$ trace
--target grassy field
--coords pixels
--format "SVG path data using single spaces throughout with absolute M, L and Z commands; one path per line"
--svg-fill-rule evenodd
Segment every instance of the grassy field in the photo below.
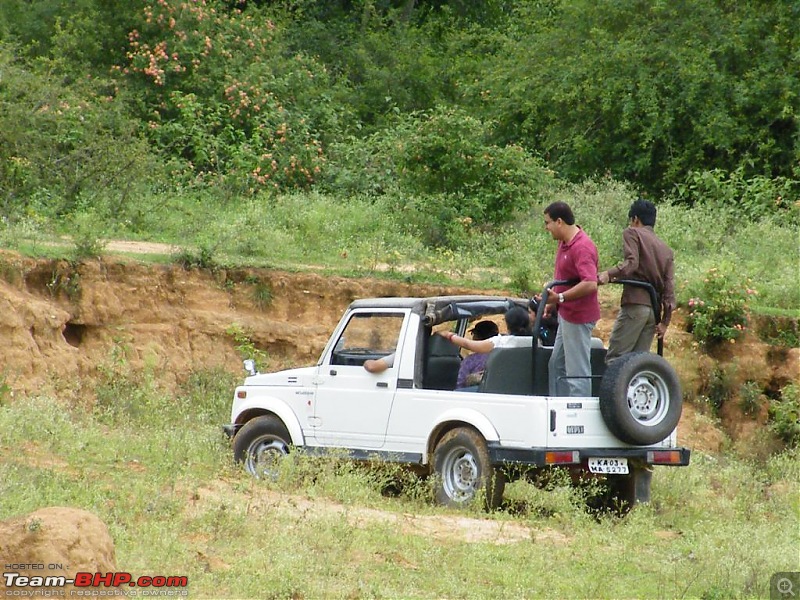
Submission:
M 658 468 L 653 480 L 652 504 L 639 507 L 625 518 L 588 512 L 582 492 L 556 476 L 546 488 L 518 482 L 509 487 L 505 508 L 492 514 L 436 507 L 427 484 L 385 469 L 292 455 L 277 482 L 254 481 L 232 464 L 230 447 L 219 426 L 227 420 L 233 379 L 222 372 L 195 373 L 176 396 L 160 390 L 155 376 L 144 374 L 108 379 L 93 409 L 66 405 L 50 397 L 25 398 L 0 406 L 0 520 L 50 505 L 88 508 L 106 522 L 116 545 L 118 569 L 138 575 L 188 575 L 190 597 L 199 598 L 705 598 L 768 598 L 771 574 L 798 569 L 800 462 L 797 451 L 787 451 L 756 464 L 733 456 L 694 455 L 689 468 Z M 399 495 L 381 494 L 399 476 L 406 484 Z
M 621 232 L 627 223 L 626 214 L 635 193 L 623 184 L 605 181 L 558 187 L 529 200 L 527 208 L 503 227 L 463 222 L 456 245 L 436 247 L 424 244 L 385 199 L 361 197 L 340 198 L 314 193 L 301 193 L 224 203 L 202 196 L 179 195 L 140 200 L 143 218 L 134 231 L 122 221 L 104 221 L 89 213 L 63 223 L 30 219 L 0 224 L 0 246 L 36 256 L 55 256 L 81 260 L 104 252 L 103 239 L 133 239 L 172 244 L 180 249 L 174 256 L 148 260 L 175 260 L 187 265 L 206 267 L 237 265 L 304 270 L 310 266 L 345 276 L 376 275 L 419 282 L 454 283 L 487 288 L 511 288 L 521 293 L 537 292 L 552 278 L 555 243 L 542 225 L 542 209 L 553 200 L 565 200 L 573 207 L 578 224 L 585 228 L 598 246 L 601 270 L 622 260 Z M 679 302 L 685 303 L 713 268 L 729 273 L 758 291 L 752 306 L 787 310 L 795 317 L 800 316 L 800 239 L 797 228 L 773 215 L 757 221 L 741 218 L 737 211 L 704 206 L 691 207 L 660 203 L 656 232 L 674 248 L 676 257 L 676 288 Z M 68 235 L 72 240 L 67 247 L 61 235 Z
M 558 475 L 545 487 L 518 482 L 508 487 L 504 509 L 492 514 L 436 507 L 428 484 L 405 476 L 401 494 L 382 494 L 400 474 L 386 469 L 293 455 L 276 482 L 254 482 L 232 463 L 230 447 L 219 426 L 227 420 L 234 380 L 229 373 L 195 372 L 178 395 L 161 388 L 156 374 L 120 372 L 99 383 L 95 406 L 73 406 L 56 397 L 0 399 L 0 520 L 54 504 L 90 509 L 106 522 L 116 543 L 118 568 L 139 575 L 188 575 L 191 598 L 703 598 L 767 598 L 772 573 L 800 570 L 800 459 L 797 448 L 756 461 L 733 454 L 707 455 L 695 451 L 689 468 L 658 468 L 653 478 L 652 501 L 624 518 L 587 511 L 586 496 L 593 490 L 575 489 Z M 571 187 L 536 201 L 508 227 L 491 229 L 468 223 L 458 248 L 431 248 L 420 243 L 381 202 L 356 198 L 343 201 L 315 194 L 300 194 L 224 207 L 188 197 L 159 199 L 159 210 L 144 211 L 139 233 L 86 218 L 67 231 L 33 219 L 0 225 L 0 245 L 29 254 L 82 260 L 104 252 L 103 238 L 140 239 L 177 245 L 179 253 L 154 258 L 209 268 L 232 264 L 303 270 L 312 265 L 325 272 L 354 276 L 377 275 L 418 282 L 453 283 L 527 293 L 537 291 L 551 276 L 555 245 L 541 225 L 541 208 L 553 199 L 567 200 L 599 247 L 601 269 L 620 260 L 621 233 L 632 193 L 614 182 Z M 706 207 L 688 208 L 666 204 L 661 208 L 656 229 L 676 250 L 677 298 L 685 305 L 712 268 L 726 269 L 759 292 L 749 309 L 796 320 L 800 313 L 798 231 L 772 219 L 750 222 Z

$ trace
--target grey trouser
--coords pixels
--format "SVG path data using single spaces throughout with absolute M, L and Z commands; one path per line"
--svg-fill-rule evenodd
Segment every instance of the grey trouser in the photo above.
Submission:
M 624 354 L 636 351 L 649 351 L 655 334 L 655 318 L 651 306 L 636 304 L 626 304 L 621 307 L 615 320 L 609 341 L 606 359 L 607 364 Z
M 551 396 L 562 396 L 587 397 L 591 396 L 591 365 L 590 361 L 591 337 L 595 322 L 580 324 L 571 323 L 558 316 L 559 325 L 551 357 L 549 361 L 549 391 Z

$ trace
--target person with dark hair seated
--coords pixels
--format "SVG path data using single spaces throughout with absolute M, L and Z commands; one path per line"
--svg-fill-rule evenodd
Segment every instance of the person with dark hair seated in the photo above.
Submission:
M 557 332 L 558 326 L 558 320 L 555 308 L 549 312 L 550 313 L 543 316 L 540 322 L 539 333 L 539 338 L 543 346 L 553 346 Z M 529 314 L 529 319 L 532 327 L 534 324 L 539 305 L 540 297 L 534 297 L 529 300 L 528 308 Z
M 485 353 L 473 352 L 462 361 L 458 374 L 457 380 L 456 389 L 465 388 L 478 385 L 483 374 L 488 354 Z M 475 324 L 470 331 L 473 340 L 478 341 L 486 340 L 499 334 L 499 330 L 495 322 L 484 320 Z
M 496 348 L 528 347 L 532 345 L 532 333 L 528 311 L 520 306 L 514 306 L 506 312 L 504 318 L 509 335 L 496 335 L 484 340 L 470 339 L 456 335 L 453 331 L 438 331 L 437 334 L 443 336 L 457 346 L 478 354 L 487 354 Z M 478 384 L 462 388 L 456 388 L 460 391 L 478 391 Z
M 527 310 L 520 306 L 514 306 L 505 313 L 505 322 L 509 335 L 497 335 L 485 340 L 472 340 L 459 336 L 451 331 L 439 331 L 435 333 L 441 335 L 459 347 L 478 353 L 487 353 L 496 348 L 524 347 L 532 344 L 532 334 L 529 316 Z
M 505 322 L 509 335 L 496 335 L 485 340 L 472 340 L 459 336 L 451 331 L 439 331 L 435 333 L 441 335 L 459 347 L 478 353 L 488 353 L 497 348 L 523 347 L 532 345 L 530 320 L 526 309 L 520 306 L 514 306 L 505 313 Z

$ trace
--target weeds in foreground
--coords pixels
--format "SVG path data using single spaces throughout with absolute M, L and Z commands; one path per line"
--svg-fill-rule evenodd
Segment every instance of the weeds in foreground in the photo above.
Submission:
M 779 438 L 791 446 L 800 446 L 800 385 L 793 383 L 789 383 L 781 389 L 780 397 L 771 401 L 769 411 L 771 428 Z
M 191 374 L 175 395 L 164 392 L 155 382 L 126 372 L 121 360 L 106 383 L 122 396 L 119 407 L 100 406 L 89 412 L 46 397 L 21 398 L 0 407 L 0 430 L 5 431 L 0 452 L 0 519 L 18 515 L 49 505 L 75 506 L 93 511 L 111 528 L 119 569 L 146 575 L 158 571 L 189 576 L 191 597 L 255 597 L 294 595 L 298 597 L 540 597 L 767 597 L 773 572 L 796 570 L 795 553 L 800 535 L 792 526 L 799 509 L 800 459 L 793 449 L 759 462 L 696 453 L 689 468 L 657 468 L 650 505 L 638 507 L 624 518 L 586 511 L 584 490 L 575 488 L 556 473 L 547 480 L 510 484 L 504 509 L 487 515 L 476 508 L 457 510 L 433 506 L 429 483 L 396 466 L 357 464 L 341 458 L 322 459 L 294 452 L 282 465 L 281 476 L 274 481 L 255 481 L 231 463 L 230 446 L 218 426 L 227 419 L 231 391 L 228 375 L 210 371 Z

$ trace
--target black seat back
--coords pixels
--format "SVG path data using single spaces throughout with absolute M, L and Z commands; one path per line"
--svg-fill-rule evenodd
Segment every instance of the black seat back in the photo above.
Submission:
M 592 396 L 599 396 L 599 392 L 602 376 L 605 372 L 606 368 L 605 358 L 608 350 L 603 345 L 602 341 L 598 338 L 592 338 L 592 345 L 590 353 L 590 361 L 593 378 L 592 379 Z
M 458 373 L 461 363 L 461 359 L 458 347 L 439 335 L 432 335 L 428 341 L 423 379 L 423 389 L 452 390 L 456 387 Z
M 515 395 L 530 395 L 545 396 L 549 395 L 549 362 L 553 348 L 550 346 L 540 347 L 536 349 L 536 377 L 534 382 L 532 371 L 532 348 L 506 348 L 493 350 L 489 355 L 479 391 Z M 605 362 L 606 350 L 600 338 L 593 338 L 590 354 L 590 360 L 592 371 L 592 396 L 598 396 L 601 379 L 606 367 Z
M 487 359 L 484 375 L 479 388 L 479 392 L 490 393 L 499 393 L 515 395 L 530 395 L 533 389 L 532 382 L 532 350 L 529 346 L 519 348 L 505 348 L 492 350 Z

